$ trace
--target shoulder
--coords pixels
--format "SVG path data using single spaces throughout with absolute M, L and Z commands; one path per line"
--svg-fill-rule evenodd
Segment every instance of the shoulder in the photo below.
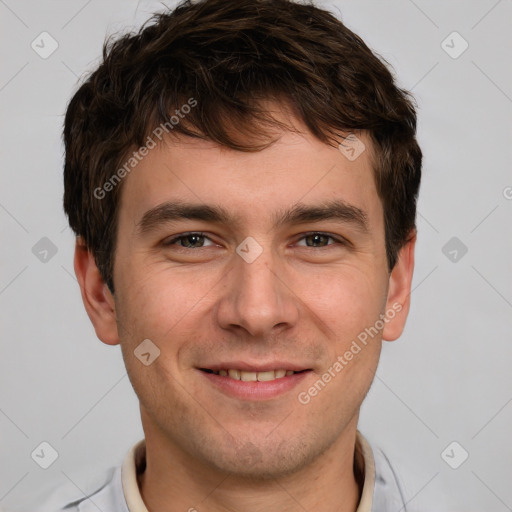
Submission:
M 42 505 L 38 507 L 38 512 L 98 512 L 98 510 L 113 512 L 129 512 L 125 501 L 122 487 L 121 472 L 121 467 L 109 469 L 100 479 L 97 478 L 92 480 L 84 486 L 70 482 L 70 485 L 64 485 L 54 490 L 51 494 L 47 496 Z
M 395 512 L 399 510 L 403 512 L 418 512 L 428 510 L 437 510 L 447 505 L 443 490 L 438 487 L 429 485 L 439 473 L 437 469 L 429 466 L 428 461 L 423 459 L 416 463 L 403 452 L 395 452 L 391 453 L 378 446 L 372 447 L 375 464 L 375 480 L 372 511 L 385 512 Z
M 358 431 L 356 441 L 355 459 L 354 470 L 359 467 L 364 468 L 362 472 L 364 482 L 360 501 L 357 512 L 395 512 L 399 510 L 406 512 L 404 495 L 399 477 L 395 469 L 383 451 L 372 444 Z
M 381 448 L 377 447 L 372 447 L 375 466 L 375 483 L 373 501 L 374 510 L 384 511 L 393 510 L 402 510 L 407 511 L 406 504 L 406 499 L 404 491 L 404 483 L 398 470 Z

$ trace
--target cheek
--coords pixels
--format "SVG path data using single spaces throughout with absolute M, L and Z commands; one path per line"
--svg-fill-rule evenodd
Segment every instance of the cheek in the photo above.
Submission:
M 349 265 L 327 272 L 323 271 L 296 282 L 300 289 L 297 294 L 301 297 L 306 297 L 305 302 L 328 332 L 328 337 L 335 338 L 340 348 L 367 327 L 374 325 L 385 304 L 386 292 L 386 283 L 377 273 L 365 268 L 358 268 Z
M 122 343 L 134 345 L 147 338 L 152 340 L 165 352 L 171 352 L 174 344 L 168 342 L 176 337 L 185 338 L 197 334 L 198 318 L 205 315 L 214 295 L 215 285 L 221 276 L 214 273 L 197 275 L 188 269 L 171 268 L 168 263 L 145 265 L 143 261 L 134 260 L 131 264 L 119 269 L 125 278 L 119 284 L 118 321 L 121 325 L 120 334 Z
M 298 398 L 301 404 L 309 404 L 310 411 L 331 419 L 336 426 L 341 418 L 352 417 L 369 390 L 378 362 L 381 350 L 381 329 L 374 328 L 384 308 L 386 285 L 382 278 L 359 269 L 347 268 L 330 278 L 322 277 L 323 289 L 316 287 L 303 288 L 301 293 L 309 297 L 308 308 L 314 312 L 313 316 L 325 331 L 328 339 L 324 344 L 326 355 L 322 369 L 308 388 L 303 389 Z
M 179 397 L 181 388 L 178 367 L 177 354 L 180 348 L 179 341 L 193 335 L 192 330 L 188 331 L 188 326 L 192 321 L 194 307 L 200 299 L 190 288 L 187 293 L 183 284 L 173 278 L 172 273 L 134 263 L 129 266 L 119 267 L 119 273 L 124 277 L 117 289 L 116 308 L 123 358 L 132 384 L 141 402 L 153 417 L 158 417 L 161 413 L 166 417 L 165 421 L 170 424 L 174 421 L 159 410 L 159 404 L 165 403 L 163 395 Z M 174 399 L 175 411 L 185 414 L 188 406 L 186 401 Z M 145 365 L 143 354 L 150 353 Z M 139 348 L 144 340 L 144 351 Z M 166 383 L 165 392 L 162 383 Z M 145 340 L 150 340 L 149 345 Z

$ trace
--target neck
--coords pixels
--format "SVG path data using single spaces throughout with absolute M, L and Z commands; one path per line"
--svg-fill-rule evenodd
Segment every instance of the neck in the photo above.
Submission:
M 326 512 L 355 512 L 360 498 L 361 490 L 354 474 L 354 454 L 356 435 L 357 417 L 336 441 L 310 464 L 288 475 L 277 478 L 270 477 L 265 479 L 241 478 L 237 475 L 221 473 L 216 469 L 193 458 L 156 431 L 146 428 L 146 469 L 139 477 L 139 486 L 143 500 L 149 511 L 174 512 L 182 511 L 197 512 L 240 512 L 294 512 L 306 510 L 322 510 Z

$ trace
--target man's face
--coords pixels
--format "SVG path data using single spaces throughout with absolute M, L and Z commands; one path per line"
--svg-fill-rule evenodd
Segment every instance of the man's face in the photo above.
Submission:
M 370 140 L 362 135 L 367 149 L 353 162 L 341 151 L 322 143 L 309 134 L 283 133 L 280 140 L 261 152 L 247 153 L 223 149 L 209 142 L 184 138 L 156 146 L 126 178 L 120 206 L 115 261 L 115 308 L 121 346 L 130 379 L 139 398 L 146 438 L 158 438 L 186 458 L 219 470 L 263 477 L 284 475 L 307 465 L 335 443 L 348 426 L 355 428 L 360 405 L 369 388 L 379 359 L 382 332 L 369 338 L 366 345 L 339 369 L 332 368 L 366 329 L 373 327 L 389 306 L 388 295 L 389 276 L 386 261 L 382 204 L 376 192 L 370 158 Z M 302 372 L 282 377 L 282 372 L 256 375 L 267 382 L 240 381 L 211 370 L 293 370 Z M 141 342 L 148 339 L 160 349 L 160 355 L 147 367 L 133 354 Z M 331 378 L 315 392 L 307 392 L 331 367 Z M 180 207 L 193 207 L 184 218 Z M 253 372 L 241 374 L 244 379 L 254 379 Z

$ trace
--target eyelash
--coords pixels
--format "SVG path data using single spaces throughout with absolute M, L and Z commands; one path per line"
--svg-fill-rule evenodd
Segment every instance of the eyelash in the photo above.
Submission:
M 336 237 L 328 233 L 316 231 L 306 233 L 299 238 L 299 241 L 303 240 L 309 237 L 316 235 L 324 236 L 340 245 L 346 245 L 349 243 L 347 241 L 341 238 Z M 187 238 L 187 237 L 195 235 L 203 237 L 213 242 L 205 233 L 201 232 L 189 232 L 177 236 L 168 241 L 164 241 L 163 244 L 166 246 L 171 246 L 180 241 Z M 308 247 L 314 249 L 319 249 L 330 246 L 336 244 L 328 244 L 327 246 L 321 247 Z M 189 249 L 185 247 L 181 247 L 181 249 Z M 202 247 L 196 248 L 201 249 Z

